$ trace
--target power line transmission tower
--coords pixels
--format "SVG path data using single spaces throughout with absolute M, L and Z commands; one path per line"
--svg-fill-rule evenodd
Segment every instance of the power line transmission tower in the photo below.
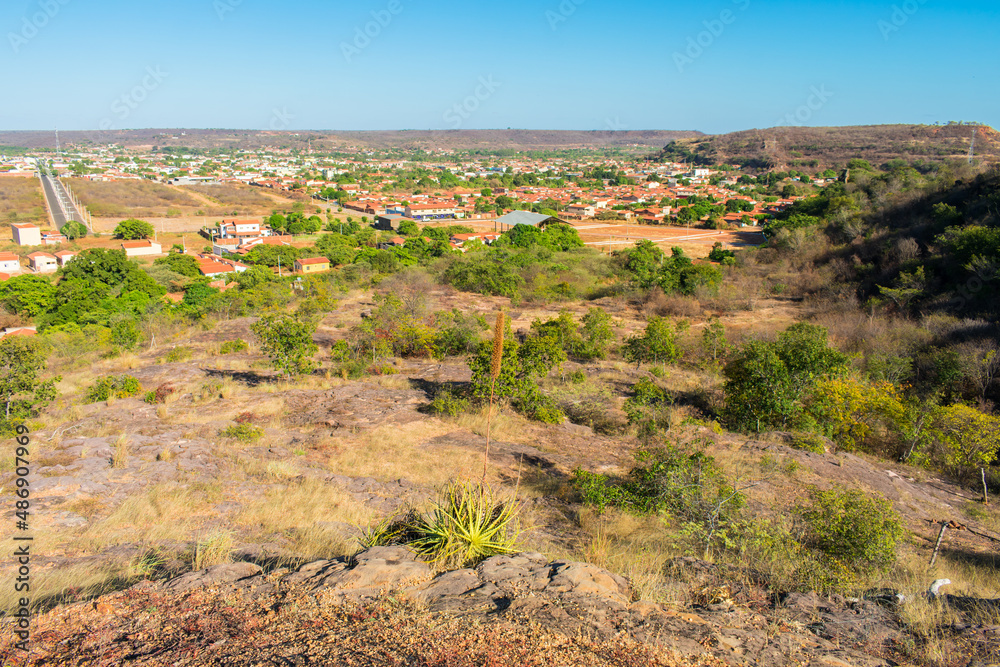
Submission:
M 56 142 L 56 149 L 57 153 L 56 155 L 57 161 L 60 157 L 60 145 L 58 129 L 55 130 Z
M 968 160 L 968 164 L 973 164 L 974 160 L 974 154 L 976 133 L 976 129 L 973 130 L 972 138 L 969 151 Z

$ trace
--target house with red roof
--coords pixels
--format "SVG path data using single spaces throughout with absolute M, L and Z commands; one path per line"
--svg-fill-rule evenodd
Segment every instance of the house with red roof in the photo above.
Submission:
M 325 272 L 329 271 L 331 267 L 330 261 L 325 257 L 315 257 L 313 258 L 301 258 L 295 260 L 295 273 L 310 274 Z
M 19 256 L 13 253 L 7 252 L 0 252 L 0 272 L 6 273 L 12 275 L 21 273 L 22 269 Z
M 127 256 L 132 257 L 158 255 L 162 255 L 162 246 L 158 243 L 147 239 L 138 241 L 124 241 L 121 245 Z
M 36 252 L 28 255 L 29 266 L 35 273 L 53 273 L 57 271 L 59 266 L 56 256 L 43 252 Z

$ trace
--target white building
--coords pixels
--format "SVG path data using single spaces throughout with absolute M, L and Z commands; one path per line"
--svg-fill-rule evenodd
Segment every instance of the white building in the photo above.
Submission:
M 122 248 L 128 257 L 158 255 L 163 254 L 161 244 L 148 240 L 140 241 L 127 241 L 122 243 Z
M 15 254 L 7 252 L 0 252 L 0 272 L 8 274 L 19 274 L 22 270 L 19 256 Z
M 17 244 L 23 246 L 37 246 L 42 245 L 42 241 L 40 228 L 34 224 L 26 223 L 12 223 L 11 226 L 13 237 L 13 241 Z

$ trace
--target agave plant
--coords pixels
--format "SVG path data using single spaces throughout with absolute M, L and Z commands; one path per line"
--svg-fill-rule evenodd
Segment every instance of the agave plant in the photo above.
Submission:
M 430 560 L 458 563 L 465 565 L 477 563 L 492 556 L 513 553 L 516 549 L 516 539 L 520 531 L 517 522 L 519 507 L 516 501 L 500 499 L 494 492 L 483 486 L 466 483 L 450 485 L 445 492 L 443 500 L 436 504 L 429 514 L 421 518 L 418 531 L 421 535 L 410 543 L 412 547 Z

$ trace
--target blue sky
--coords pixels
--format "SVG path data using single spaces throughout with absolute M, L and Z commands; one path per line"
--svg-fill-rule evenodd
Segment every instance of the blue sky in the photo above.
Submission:
M 829 125 L 974 121 L 1000 125 L 1000 41 L 995 39 L 1000 23 L 994 3 L 932 0 L 786 2 L 761 0 L 721 0 L 699 3 L 586 0 L 547 0 L 494 3 L 412 0 L 357 0 L 353 2 L 234 0 L 179 0 L 142 3 L 122 0 L 6 0 L 0 7 L 0 70 L 6 83 L 0 103 L 0 130 L 170 127 L 333 130 L 491 128 L 569 129 L 691 129 L 714 133 L 784 124 Z

